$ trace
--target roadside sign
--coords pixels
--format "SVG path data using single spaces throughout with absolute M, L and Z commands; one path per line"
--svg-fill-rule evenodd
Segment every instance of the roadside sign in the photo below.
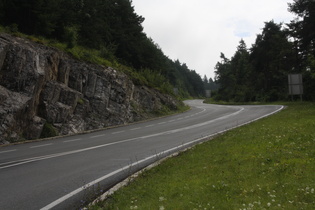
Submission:
M 289 91 L 289 95 L 293 96 L 294 95 L 300 95 L 302 101 L 303 89 L 303 85 L 302 74 L 289 74 L 288 77 Z

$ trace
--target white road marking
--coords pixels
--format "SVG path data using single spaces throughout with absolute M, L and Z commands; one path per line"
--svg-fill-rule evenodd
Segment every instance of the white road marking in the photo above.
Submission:
M 171 153 L 171 152 L 179 150 L 195 143 L 203 140 L 205 137 L 192 141 L 175 147 L 164 151 L 154 155 L 148 157 L 138 161 L 126 166 L 112 172 L 103 176 L 73 191 L 68 194 L 67 194 L 53 202 L 42 208 L 39 210 L 49 210 L 53 208 L 63 202 L 75 195 L 87 189 L 88 188 L 97 184 L 104 180 L 109 178 L 114 175 L 131 168 L 142 163 L 150 160 L 151 159 L 155 158 L 155 159 L 160 156 Z
M 122 131 L 114 132 L 111 134 L 115 134 L 113 135 L 123 133 L 127 131 L 124 130 Z
M 12 167 L 32 162 L 49 159 L 62 156 L 79 153 L 104 147 L 134 141 L 136 141 L 140 139 L 144 139 L 152 137 L 154 137 L 162 135 L 166 135 L 174 133 L 181 132 L 181 131 L 195 128 L 210 124 L 216 121 L 230 117 L 238 114 L 244 110 L 244 108 L 241 109 L 228 115 L 223 116 L 212 120 L 197 124 L 194 125 L 181 128 L 167 131 L 154 134 L 140 137 L 133 138 L 115 142 L 105 144 L 87 148 L 76 150 L 65 152 L 59 153 L 43 156 L 35 157 L 27 159 L 19 160 L 1 164 L 0 165 L 6 165 L 2 167 L 0 167 L 0 169 L 2 169 Z M 94 138 L 105 135 L 105 134 L 101 135 L 95 136 L 93 136 L 89 138 Z M 46 145 L 42 145 L 40 146 L 44 146 Z
M 165 122 L 162 122 L 160 123 L 157 124 L 160 125 L 167 123 Z
M 99 135 L 91 136 L 90 139 L 101 137 L 105 136 L 105 134 L 103 134 Z
M 30 147 L 30 149 L 38 148 L 43 147 L 45 147 L 53 145 L 53 143 L 49 143 L 51 144 L 47 144 L 35 146 Z
M 146 128 L 153 127 L 155 125 L 153 124 L 151 125 L 145 126 Z
M 63 143 L 68 143 L 72 142 L 81 141 L 83 139 L 75 139 L 71 140 L 63 141 Z
M 16 149 L 14 150 L 1 151 L 0 154 L 13 152 L 18 151 Z
M 138 161 L 114 171 L 99 178 L 67 194 L 44 207 L 40 210 L 47 210 L 53 208 L 66 200 L 90 187 L 95 185 L 108 178 L 123 171 L 149 160 L 160 156 L 168 154 L 172 152 L 196 143 L 213 136 L 217 135 L 219 133 L 214 133 L 216 134 L 211 134 L 194 140 L 159 153 L 148 157 Z M 212 123 L 212 122 L 227 118 L 238 114 L 244 110 L 243 108 L 231 114 L 215 119 L 202 123 L 182 128 L 159 133 L 142 137 L 129 139 L 117 142 L 110 143 L 101 145 L 73 151 L 38 157 L 23 160 L 25 162 L 18 161 L 14 164 L 2 167 L 0 169 L 9 167 L 13 167 L 15 165 L 20 165 L 29 162 L 37 161 L 66 155 L 73 154 L 86 151 L 104 147 L 117 144 L 139 140 L 139 138 L 148 138 L 154 136 L 179 132 L 185 130 L 202 126 Z M 279 111 L 283 109 L 283 105 L 281 108 L 269 114 L 263 116 L 251 121 L 251 122 L 266 117 Z M 250 123 L 246 122 L 235 127 L 239 127 L 241 126 Z M 5 164 L 0 164 L 1 166 Z M 233 128 L 229 128 L 229 130 Z
M 141 129 L 141 127 L 136 128 L 130 129 L 132 131 Z

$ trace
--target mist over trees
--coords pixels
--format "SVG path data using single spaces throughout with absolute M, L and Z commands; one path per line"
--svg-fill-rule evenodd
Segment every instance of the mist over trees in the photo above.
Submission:
M 151 72 L 162 76 L 173 86 L 179 89 L 181 96 L 185 97 L 192 96 L 204 96 L 204 89 L 202 79 L 195 71 L 188 68 L 186 64 L 171 60 L 167 57 L 156 43 L 143 32 L 142 22 L 145 21 L 143 17 L 135 13 L 131 0 L 0 0 L 0 24 L 14 29 L 27 34 L 41 36 L 67 43 L 68 48 L 72 48 L 77 45 L 84 46 L 88 48 L 100 50 L 105 58 L 117 60 L 120 63 L 132 67 L 135 71 L 142 72 Z
M 221 52 L 221 61 L 217 63 L 215 69 L 216 79 L 220 86 L 216 99 L 221 100 L 240 102 L 257 101 L 267 101 L 288 100 L 288 74 L 300 73 L 303 75 L 304 93 L 303 98 L 307 100 L 315 100 L 315 1 L 311 0 L 296 0 L 287 6 L 290 11 L 298 16 L 288 24 L 278 24 L 273 21 L 266 22 L 261 34 L 257 35 L 256 41 L 251 48 L 247 48 L 245 42 L 241 40 L 234 55 L 230 59 L 225 57 Z

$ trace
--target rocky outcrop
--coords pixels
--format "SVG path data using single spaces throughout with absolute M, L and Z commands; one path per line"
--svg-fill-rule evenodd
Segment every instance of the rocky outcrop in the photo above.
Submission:
M 170 109 L 176 109 L 178 102 L 170 96 L 162 94 L 145 86 L 137 86 L 123 73 L 112 68 L 81 62 L 72 58 L 66 54 L 55 49 L 23 39 L 0 33 L 0 143 L 12 142 L 27 139 L 36 139 L 43 135 L 43 127 L 48 127 L 63 135 L 76 133 L 88 130 L 103 128 L 109 126 L 124 124 L 147 118 L 149 113 L 153 113 L 166 106 Z

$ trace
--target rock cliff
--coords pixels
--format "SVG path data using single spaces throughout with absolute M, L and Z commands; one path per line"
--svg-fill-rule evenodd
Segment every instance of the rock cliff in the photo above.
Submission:
M 153 113 L 166 106 L 170 109 L 175 110 L 178 102 L 174 98 L 144 86 L 137 86 L 123 73 L 111 68 L 82 62 L 75 59 L 63 52 L 22 38 L 18 38 L 7 34 L 0 34 L 0 144 L 28 139 L 36 139 L 45 136 L 54 135 L 49 133 L 53 132 L 63 135 L 72 134 L 88 130 L 96 129 L 133 122 L 145 119 L 149 113 Z

